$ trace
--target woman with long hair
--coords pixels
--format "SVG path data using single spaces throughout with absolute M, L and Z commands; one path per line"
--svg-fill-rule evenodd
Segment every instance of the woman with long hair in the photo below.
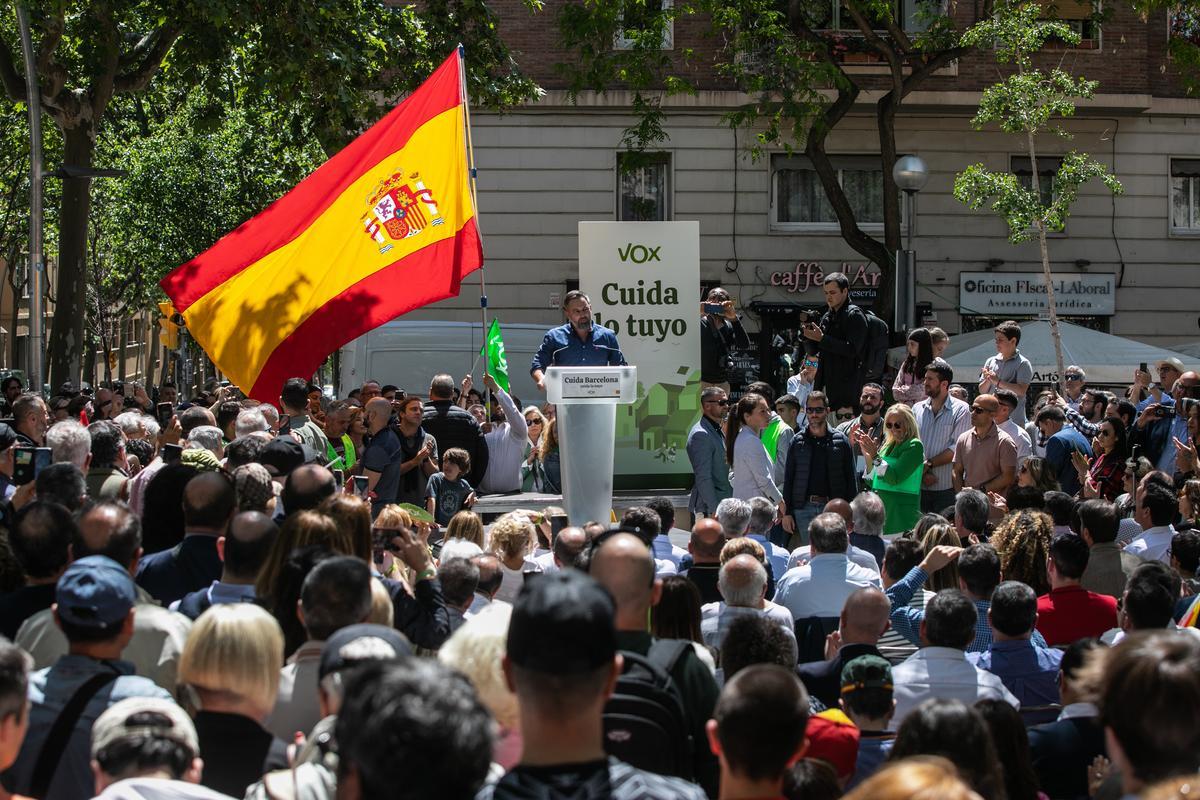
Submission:
M 1049 548 L 1053 533 L 1053 521 L 1046 513 L 1025 509 L 1009 514 L 1001 521 L 990 539 L 1000 558 L 1003 580 L 1016 580 L 1027 584 L 1040 596 L 1048 593 L 1050 589 L 1047 567 Z
M 528 492 L 540 492 L 544 491 L 545 475 L 542 459 L 541 441 L 546 427 L 546 419 L 536 406 L 527 406 L 523 412 L 527 425 L 528 433 L 528 441 L 526 447 L 525 460 L 521 466 L 522 482 L 522 490 Z
M 922 552 L 928 554 L 937 546 L 942 545 L 960 547 L 965 546 L 953 525 L 947 522 L 928 526 L 917 540 L 920 544 Z M 959 589 L 959 577 L 957 561 L 952 562 L 938 570 L 927 579 L 925 588 L 935 593 L 946 589 Z M 933 515 L 927 515 L 919 521 L 918 525 L 928 517 Z
M 650 611 L 651 634 L 657 638 L 681 639 L 692 642 L 697 657 L 715 672 L 715 660 L 711 651 L 704 645 L 701 629 L 701 618 L 702 598 L 696 585 L 685 577 L 677 575 L 663 577 L 660 601 Z
M 778 504 L 783 498 L 772 477 L 772 464 L 760 436 L 763 430 L 771 420 L 771 411 L 766 398 L 759 394 L 751 392 L 741 397 L 730 414 L 726 426 L 726 455 L 728 465 L 733 469 L 732 488 L 734 497 L 746 501 L 759 496 L 765 497 Z
M 883 501 L 886 512 L 883 535 L 910 530 L 920 516 L 920 494 L 924 460 L 924 449 L 918 433 L 915 417 L 910 407 L 902 402 L 889 407 L 884 417 L 885 439 L 881 446 L 862 428 L 855 431 L 855 442 L 859 447 L 865 460 L 871 464 L 864 476 L 864 481 L 869 476 L 874 490 Z
M 1110 416 L 1104 418 L 1092 443 L 1094 456 L 1090 461 L 1082 452 L 1076 451 L 1072 454 L 1073 463 L 1078 473 L 1082 487 L 1079 496 L 1083 499 L 1101 498 L 1111 502 L 1122 492 L 1125 463 L 1128 453 L 1127 434 L 1124 425 L 1118 417 Z
M 907 355 L 896 376 L 893 386 L 893 395 L 896 402 L 912 405 L 926 398 L 924 379 L 926 367 L 933 360 L 932 337 L 930 331 L 924 328 L 916 328 L 909 333 L 906 344 Z
M 978 711 L 959 700 L 932 699 L 924 702 L 904 718 L 899 727 L 889 762 L 896 763 L 913 756 L 941 756 L 953 762 L 966 782 L 985 800 L 1003 800 L 1005 796 L 1003 775 L 992 737 L 984 718 Z
M 1025 460 L 1018 470 L 1017 487 L 1033 487 L 1043 492 L 1052 491 L 1062 491 L 1053 469 L 1044 458 L 1033 456 Z
M 556 419 L 550 419 L 546 424 L 539 446 L 539 455 L 543 472 L 543 491 L 552 494 L 561 494 L 561 461 Z
M 975 702 L 974 707 L 982 716 L 990 732 L 999 760 L 1004 766 L 1002 771 L 1007 800 L 1038 800 L 1045 797 L 1040 792 L 1025 724 L 1019 712 L 1006 701 L 988 699 Z

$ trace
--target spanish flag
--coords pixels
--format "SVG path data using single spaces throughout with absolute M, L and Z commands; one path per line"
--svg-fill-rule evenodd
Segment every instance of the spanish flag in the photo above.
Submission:
M 483 255 L 469 186 L 462 53 L 460 48 L 419 88 L 390 113 L 265 210 L 219 240 L 213 247 L 169 273 L 160 284 L 185 318 L 188 329 L 225 375 L 253 398 L 274 402 L 288 377 L 309 377 L 336 348 L 408 311 L 458 294 L 462 278 L 482 266 Z

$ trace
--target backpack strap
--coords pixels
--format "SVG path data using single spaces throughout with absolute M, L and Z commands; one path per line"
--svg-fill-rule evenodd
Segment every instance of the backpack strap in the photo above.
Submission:
M 647 659 L 673 678 L 674 671 L 683 654 L 692 649 L 692 643 L 686 640 L 676 639 L 656 639 L 652 644 L 647 654 Z
M 29 794 L 33 797 L 44 797 L 53 778 L 56 767 L 60 762 L 76 726 L 88 704 L 100 690 L 117 679 L 121 673 L 110 667 L 111 671 L 95 675 L 82 684 L 70 698 L 55 721 L 37 757 L 32 774 Z

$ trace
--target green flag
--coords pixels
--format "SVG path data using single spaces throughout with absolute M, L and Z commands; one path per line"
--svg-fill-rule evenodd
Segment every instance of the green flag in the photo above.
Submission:
M 776 453 L 778 440 L 784 429 L 788 427 L 780 418 L 775 418 L 764 429 L 761 435 L 761 439 L 771 462 L 774 463 L 776 459 Z
M 486 336 L 481 353 L 486 359 L 486 371 L 495 378 L 498 385 L 506 392 L 510 392 L 510 387 L 507 370 L 507 360 L 498 320 L 493 319 Z

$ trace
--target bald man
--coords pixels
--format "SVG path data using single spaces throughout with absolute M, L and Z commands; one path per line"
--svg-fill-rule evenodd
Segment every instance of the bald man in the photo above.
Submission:
M 743 554 L 734 557 L 719 569 L 718 588 L 723 598 L 721 602 L 707 604 L 702 607 L 701 633 L 705 644 L 719 650 L 728 629 L 735 619 L 744 616 L 764 616 L 780 625 L 793 643 L 793 655 L 795 655 L 795 640 L 792 616 L 787 609 L 766 600 L 768 578 L 765 566 L 752 555 Z
M 574 567 L 580 555 L 586 547 L 589 540 L 587 533 L 581 528 L 572 526 L 561 529 L 554 537 L 550 551 L 533 559 L 544 572 L 551 572 Z
M 256 598 L 255 582 L 259 571 L 265 561 L 278 532 L 278 527 L 271 517 L 259 511 L 245 511 L 235 515 L 228 524 L 226 534 L 217 540 L 218 553 L 223 563 L 222 576 L 208 587 L 190 593 L 171 605 L 171 610 L 178 611 L 194 621 L 212 605 L 227 603 L 254 602 Z
M 197 475 L 187 482 L 183 494 L 183 503 L 185 534 L 182 542 L 175 548 L 148 555 L 140 561 L 136 579 L 138 584 L 165 606 L 189 593 L 209 586 L 221 576 L 222 564 L 215 541 L 222 535 L 235 510 L 236 496 L 232 481 L 221 472 L 206 472 Z
M 661 598 L 662 582 L 655 577 L 655 564 L 650 549 L 638 537 L 619 532 L 602 543 L 592 556 L 589 568 L 590 575 L 609 591 L 616 604 L 617 643 L 621 650 L 644 656 L 669 671 L 683 699 L 685 721 L 693 739 L 693 773 L 710 797 L 716 797 L 719 772 L 717 760 L 705 743 L 705 724 L 712 715 L 719 691 L 712 673 L 697 656 L 691 642 L 671 639 L 655 640 L 648 631 L 649 611 Z M 705 520 L 716 526 L 717 536 L 724 540 L 720 525 L 713 520 Z
M 819 698 L 831 708 L 836 708 L 841 689 L 841 675 L 843 666 L 854 658 L 865 655 L 882 656 L 876 644 L 890 625 L 889 620 L 891 605 L 885 593 L 875 588 L 864 588 L 854 592 L 847 598 L 840 617 L 839 628 L 827 637 L 826 654 L 829 660 L 802 664 L 796 670 L 811 695 Z
M 322 501 L 336 493 L 338 489 L 331 471 L 320 465 L 306 464 L 297 467 L 289 473 L 285 480 L 280 496 L 283 512 L 288 515 L 304 510 L 316 509 Z
M 720 565 L 720 553 L 725 543 L 724 531 L 720 523 L 714 518 L 700 518 L 695 522 L 687 549 L 690 555 L 690 561 L 686 557 L 681 561 L 680 570 L 700 591 L 702 603 L 720 602 L 722 599 L 717 585 Z
M 372 437 L 362 456 L 363 473 L 368 479 L 368 496 L 371 502 L 374 517 L 384 505 L 396 502 L 399 490 L 403 455 L 399 439 L 389 425 L 392 409 L 390 401 L 382 397 L 375 397 L 367 402 L 365 408 L 365 424 Z

